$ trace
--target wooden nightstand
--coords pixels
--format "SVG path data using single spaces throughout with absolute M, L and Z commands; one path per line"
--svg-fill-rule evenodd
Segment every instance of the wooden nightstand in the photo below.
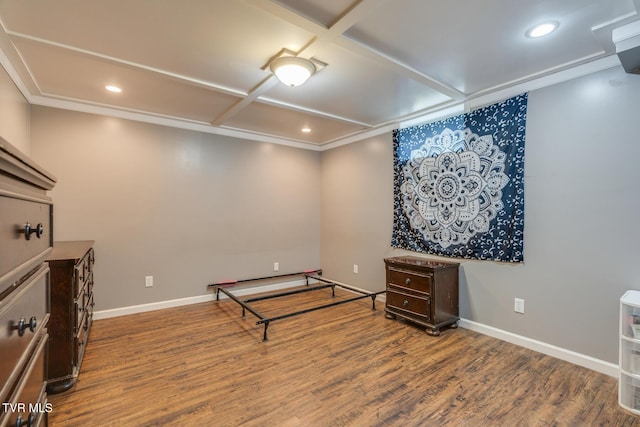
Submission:
M 391 319 L 402 318 L 426 327 L 426 331 L 429 335 L 438 336 L 441 328 L 447 326 L 455 328 L 459 319 L 458 282 L 458 271 L 459 263 L 439 261 L 416 257 L 406 256 L 385 259 L 386 271 L 386 317 Z

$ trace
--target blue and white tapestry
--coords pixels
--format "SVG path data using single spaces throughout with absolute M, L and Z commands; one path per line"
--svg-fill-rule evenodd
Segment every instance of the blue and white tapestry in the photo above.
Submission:
M 527 94 L 522 94 L 506 101 L 433 123 L 395 130 L 393 134 L 394 154 L 394 224 L 391 246 L 399 248 L 442 256 L 523 263 L 525 133 L 527 104 Z

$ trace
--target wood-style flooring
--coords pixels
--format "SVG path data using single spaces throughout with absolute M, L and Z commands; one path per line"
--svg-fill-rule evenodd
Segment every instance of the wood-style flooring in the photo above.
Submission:
M 640 420 L 617 405 L 617 379 L 462 328 L 445 330 L 440 337 L 432 337 L 412 324 L 385 319 L 383 302 L 373 312 L 369 298 L 270 323 L 268 342 L 262 342 L 263 326 L 256 326 L 256 318 L 249 313 L 243 318 L 236 302 L 224 300 L 94 321 L 76 389 L 70 392 L 48 397 L 54 408 L 49 417 L 50 426 L 438 426 L 640 426 Z M 254 303 L 267 317 L 330 301 L 330 289 Z M 353 295 L 336 289 L 336 298 Z

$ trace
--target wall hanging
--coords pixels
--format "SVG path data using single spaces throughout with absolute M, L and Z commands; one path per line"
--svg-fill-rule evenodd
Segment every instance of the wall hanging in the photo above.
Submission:
M 522 94 L 502 102 L 432 123 L 395 130 L 393 134 L 394 154 L 394 225 L 391 245 L 398 248 L 442 256 L 523 263 L 525 126 L 528 94 Z

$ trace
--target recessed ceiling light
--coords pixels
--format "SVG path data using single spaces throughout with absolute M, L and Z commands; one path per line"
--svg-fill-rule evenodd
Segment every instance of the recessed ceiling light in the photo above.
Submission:
M 537 38 L 545 36 L 549 34 L 557 29 L 559 25 L 559 23 L 555 21 L 550 21 L 537 25 L 526 32 L 527 37 L 533 38 Z
M 105 88 L 106 90 L 114 93 L 121 93 L 122 91 L 123 90 L 119 87 L 114 85 L 109 85 L 105 86 Z
M 310 133 L 311 131 L 312 130 L 308 127 L 304 127 L 300 130 L 305 133 Z

